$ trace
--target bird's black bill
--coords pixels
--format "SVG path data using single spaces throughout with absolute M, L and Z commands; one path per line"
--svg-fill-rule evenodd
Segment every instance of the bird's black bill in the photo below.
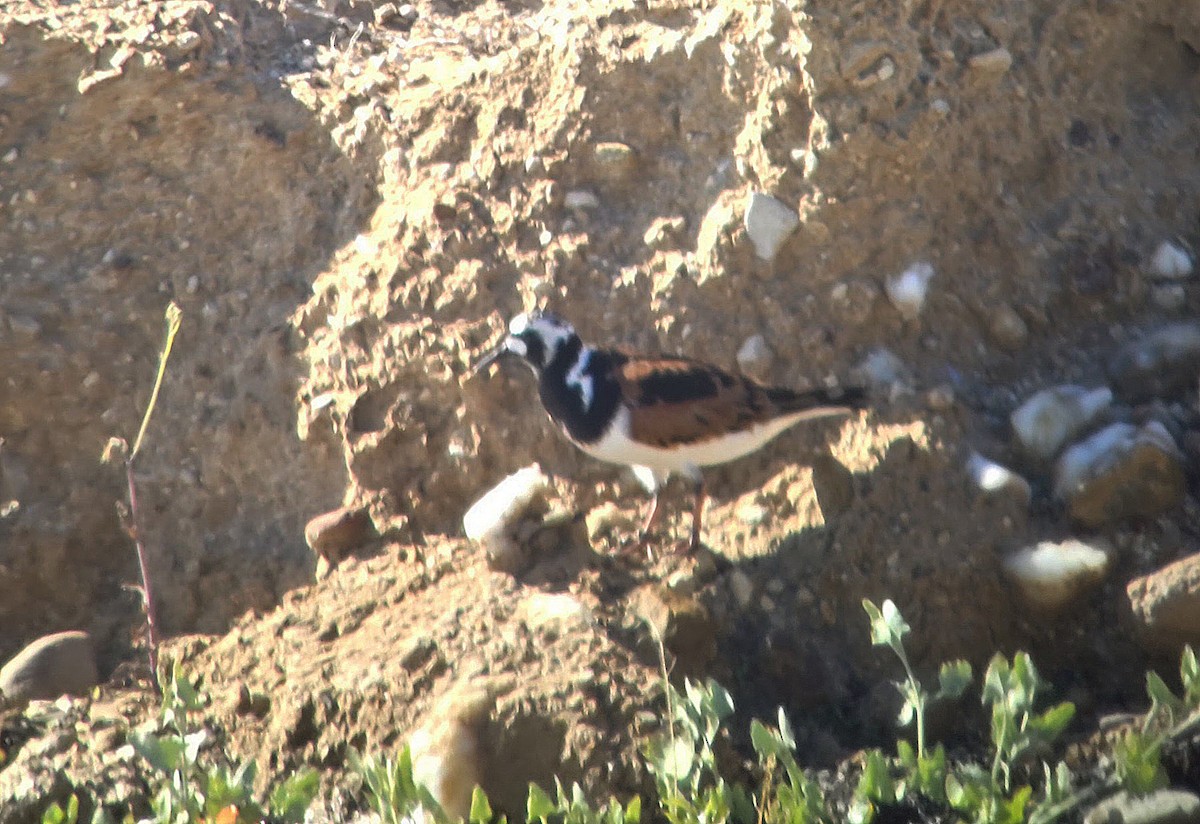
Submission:
M 502 357 L 510 353 L 507 347 L 502 343 L 477 362 L 472 369 L 472 374 L 478 374 L 485 371 L 491 365 L 496 362 Z

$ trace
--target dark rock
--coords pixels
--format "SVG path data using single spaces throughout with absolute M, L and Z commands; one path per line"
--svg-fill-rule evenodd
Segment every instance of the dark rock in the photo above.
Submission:
M 0 695 L 7 703 L 22 704 L 32 700 L 52 700 L 66 694 L 83 696 L 99 683 L 93 644 L 90 636 L 86 632 L 68 631 L 42 637 L 27 646 L 0 669 Z

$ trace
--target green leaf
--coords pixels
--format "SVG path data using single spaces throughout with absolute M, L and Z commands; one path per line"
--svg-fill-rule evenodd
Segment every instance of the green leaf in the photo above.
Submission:
M 1200 664 L 1198 664 L 1197 657 L 1191 645 L 1185 645 L 1181 658 L 1181 664 L 1180 671 L 1185 700 L 1189 706 L 1194 707 L 1200 704 Z
M 1023 786 L 1009 799 L 1002 806 L 998 824 L 1024 824 L 1026 817 L 1025 812 L 1032 794 L 1032 788 L 1028 786 Z
M 912 723 L 916 714 L 916 707 L 911 697 L 906 696 L 899 711 L 897 718 L 898 726 L 905 727 Z
M 623 815 L 623 824 L 640 824 L 642 803 L 640 795 L 635 795 L 624 808 Z
M 1143 795 L 1166 786 L 1167 778 L 1161 762 L 1159 745 L 1138 732 L 1130 730 L 1114 747 L 1114 756 L 1116 764 L 1116 772 L 1123 788 L 1132 795 Z
M 1075 708 L 1072 702 L 1063 702 L 1040 714 L 1029 718 L 1027 729 L 1041 736 L 1043 741 L 1050 742 L 1056 739 L 1065 729 L 1069 725 L 1075 714 Z
M 544 790 L 536 783 L 530 781 L 527 799 L 527 822 L 537 821 L 546 822 L 555 811 L 556 807 Z
M 878 750 L 871 750 L 866 753 L 863 771 L 856 789 L 856 793 L 859 797 L 881 804 L 891 804 L 896 802 L 897 798 L 896 785 L 890 773 L 890 768 L 886 757 Z
M 473 790 L 469 815 L 468 819 L 471 824 L 488 824 L 493 819 L 493 812 L 485 792 L 477 784 Z
M 1001 653 L 996 653 L 990 660 L 984 677 L 984 681 L 981 693 L 983 703 L 997 704 L 1003 701 L 1007 690 L 1007 685 L 1011 678 L 1011 669 L 1008 662 Z
M 779 737 L 790 752 L 794 752 L 796 748 L 796 743 L 793 731 L 783 707 L 778 708 L 777 718 Z
M 879 646 L 883 645 L 894 646 L 898 644 L 910 628 L 901 615 L 894 602 L 889 599 L 885 600 L 880 608 L 868 599 L 863 599 L 862 606 L 869 616 L 871 640 L 873 645 Z
M 972 681 L 972 669 L 970 663 L 962 659 L 951 662 L 943 663 L 939 670 L 939 687 L 936 694 L 938 698 L 954 700 L 960 697 Z
M 133 731 L 129 737 L 129 741 L 135 752 L 147 761 L 153 769 L 168 776 L 183 764 L 184 751 L 184 742 L 175 737 L 161 736 L 156 733 L 144 731 Z
M 196 763 L 200 750 L 208 739 L 208 733 L 205 729 L 200 729 L 184 736 L 184 753 L 187 763 L 192 764 Z
M 1151 715 L 1166 711 L 1168 719 L 1173 720 L 1184 712 L 1184 704 L 1170 689 L 1163 680 L 1156 672 L 1151 671 L 1146 673 L 1146 690 L 1152 704 Z
M 778 758 L 786 749 L 780 737 L 755 718 L 751 723 L 750 734 L 753 747 L 760 760 L 764 761 L 769 758 Z
M 274 786 L 269 797 L 268 806 L 271 817 L 288 822 L 301 822 L 319 791 L 319 773 L 313 768 L 305 768 L 289 775 Z

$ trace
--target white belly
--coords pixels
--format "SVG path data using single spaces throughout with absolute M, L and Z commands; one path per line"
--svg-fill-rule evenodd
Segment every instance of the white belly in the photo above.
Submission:
M 628 409 L 621 407 L 604 436 L 594 444 L 579 444 L 580 448 L 593 457 L 607 462 L 646 467 L 662 477 L 674 471 L 693 475 L 695 468 L 725 463 L 741 457 L 757 449 L 797 422 L 815 417 L 811 411 L 803 411 L 737 432 L 726 434 L 693 444 L 683 444 L 667 449 L 635 442 L 630 436 L 630 415 Z

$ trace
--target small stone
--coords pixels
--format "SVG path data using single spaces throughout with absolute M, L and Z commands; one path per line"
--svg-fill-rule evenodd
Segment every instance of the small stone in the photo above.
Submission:
M 54 700 L 65 694 L 83 696 L 99 683 L 93 641 L 88 633 L 79 631 L 67 631 L 41 637 L 29 644 L 0 669 L 0 704 L 21 705 L 33 700 Z
M 830 522 L 852 507 L 855 496 L 852 471 L 826 452 L 817 456 L 812 465 L 812 483 L 822 515 L 826 522 Z
M 1122 347 L 1110 362 L 1109 374 L 1118 395 L 1134 403 L 1157 397 L 1166 397 L 1185 390 L 1194 390 L 1200 369 L 1200 322 L 1189 321 L 1170 324 Z
M 986 52 L 974 55 L 967 61 L 971 69 L 982 75 L 1000 75 L 1005 73 L 1010 69 L 1014 58 L 1007 48 L 999 47 Z
M 1114 393 L 1105 386 L 1090 390 L 1076 385 L 1061 385 L 1041 390 L 1028 398 L 1009 418 L 1015 436 L 1024 450 L 1037 459 L 1044 461 L 1052 459 L 1064 445 L 1091 426 L 1111 405 Z
M 28 341 L 35 339 L 39 336 L 42 330 L 41 324 L 35 318 L 19 315 L 10 315 L 8 320 L 10 327 L 15 335 Z
M 1166 280 L 1176 280 L 1190 277 L 1194 271 L 1194 262 L 1188 251 L 1169 241 L 1163 241 L 1157 248 L 1147 264 L 1147 273 L 1154 277 Z
M 748 235 L 754 247 L 756 256 L 763 260 L 769 261 L 774 259 L 780 247 L 790 234 L 799 226 L 800 220 L 796 211 L 775 198 L 759 192 L 751 192 L 745 208 L 744 223 Z
M 954 390 L 952 386 L 948 384 L 939 384 L 926 392 L 926 403 L 931 410 L 939 412 L 944 412 L 953 408 L 955 403 L 956 398 Z
M 682 674 L 693 677 L 703 674 L 715 656 L 717 629 L 706 608 L 696 599 L 664 586 L 651 584 L 640 588 L 630 597 L 631 610 L 652 628 L 654 635 L 675 658 L 677 670 Z
M 1134 579 L 1126 586 L 1126 593 L 1143 639 L 1154 649 L 1170 649 L 1186 643 L 1200 644 L 1200 554 L 1193 554 L 1146 575 Z
M 873 388 L 885 391 L 894 396 L 906 391 L 910 382 L 910 372 L 901 359 L 889 350 L 881 347 L 873 350 L 858 364 L 851 371 L 851 376 L 856 382 L 865 384 Z
M 926 262 L 916 262 L 899 275 L 888 279 L 886 286 L 887 296 L 905 320 L 915 320 L 922 310 L 927 295 L 929 283 L 935 273 L 933 266 Z
M 409 637 L 406 642 L 398 648 L 398 659 L 402 667 L 410 672 L 415 672 L 427 662 L 437 648 L 435 642 L 422 634 L 416 634 Z
M 1059 543 L 1044 541 L 1013 554 L 1004 561 L 1005 571 L 1018 585 L 1026 599 L 1032 605 L 1047 609 L 1057 609 L 1076 599 L 1086 590 L 1103 579 L 1109 567 L 1110 553 L 1104 549 L 1075 539 L 1069 539 Z
M 593 619 L 592 612 L 574 596 L 564 593 L 551 593 L 535 592 L 528 596 L 517 605 L 514 614 L 517 620 L 523 623 L 532 630 L 544 630 L 552 627 L 585 624 L 591 623 Z
M 1139 428 L 1127 423 L 1112 424 L 1064 452 L 1057 463 L 1055 477 L 1055 496 L 1067 504 L 1072 518 L 1083 525 L 1094 528 L 1120 521 L 1151 518 L 1177 507 L 1185 493 L 1185 481 L 1180 453 L 1169 433 L 1158 421 L 1152 421 Z
M 843 322 L 853 325 L 861 325 L 867 322 L 870 318 L 880 293 L 876 284 L 866 280 L 853 279 L 836 284 L 830 291 L 830 298 L 833 308 L 837 311 Z
M 612 141 L 597 143 L 593 150 L 593 158 L 598 169 L 611 179 L 618 180 L 625 179 L 633 173 L 636 165 L 636 156 L 629 146 L 619 142 Z
M 1028 336 L 1028 328 L 1025 322 L 1015 310 L 1007 304 L 1000 304 L 991 311 L 989 323 L 989 333 L 993 341 L 1006 350 L 1011 351 L 1019 350 L 1026 343 Z
M 1155 306 L 1165 311 L 1178 311 L 1186 305 L 1187 296 L 1185 287 L 1178 283 L 1163 283 L 1154 285 L 1151 289 L 1151 299 Z
M 373 522 L 366 510 L 361 508 L 343 507 L 319 515 L 310 520 L 305 527 L 306 544 L 319 556 L 332 563 L 336 563 L 377 536 Z
M 967 460 L 967 472 L 975 486 L 982 492 L 988 495 L 1009 495 L 1024 507 L 1028 507 L 1032 501 L 1032 487 L 1026 479 L 1010 469 L 973 451 Z
M 1092 807 L 1084 816 L 1084 824 L 1200 824 L 1200 797 L 1190 791 L 1171 789 L 1160 789 L 1141 796 L 1134 796 L 1122 791 Z
M 564 198 L 564 205 L 567 209 L 580 211 L 585 210 L 591 210 L 599 207 L 600 202 L 596 195 L 589 191 L 585 190 L 574 190 L 567 193 Z
M 761 334 L 755 334 L 745 340 L 737 353 L 736 358 L 739 367 L 745 374 L 760 380 L 766 376 L 771 366 L 773 355 L 765 337 Z
M 748 575 L 740 569 L 735 569 L 728 574 L 728 583 L 731 591 L 739 607 L 745 609 L 751 604 L 754 593 L 754 585 Z
M 462 518 L 467 538 L 479 543 L 485 550 L 489 565 L 496 570 L 517 574 L 525 568 L 530 559 L 529 548 L 517 539 L 522 521 L 531 520 L 539 526 L 546 511 L 544 497 L 550 488 L 549 479 L 535 463 L 507 477 L 476 501 Z

